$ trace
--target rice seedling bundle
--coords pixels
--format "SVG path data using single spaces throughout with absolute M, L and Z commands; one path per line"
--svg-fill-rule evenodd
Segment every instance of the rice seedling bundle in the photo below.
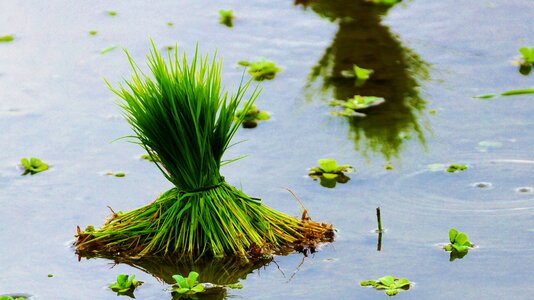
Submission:
M 151 77 L 144 73 L 127 53 L 133 72 L 131 79 L 123 82 L 118 88 L 108 87 L 122 99 L 120 104 L 139 144 L 146 150 L 162 173 L 174 186 L 150 204 L 126 213 L 114 213 L 97 231 L 90 226 L 83 231 L 78 228 L 75 243 L 78 253 L 107 256 L 139 257 L 148 256 L 184 256 L 188 257 L 211 256 L 217 257 L 238 256 L 246 259 L 278 253 L 287 253 L 294 250 L 313 249 L 317 243 L 332 240 L 333 232 L 331 225 L 310 221 L 305 212 L 300 220 L 263 205 L 260 199 L 251 197 L 225 182 L 220 173 L 223 155 L 243 120 L 244 115 L 235 119 L 235 114 L 240 104 L 246 109 L 251 108 L 259 93 L 257 88 L 244 100 L 250 82 L 241 83 L 233 95 L 221 90 L 221 72 L 222 62 L 215 57 L 198 55 L 198 47 L 189 62 L 185 54 L 179 55 L 177 49 L 164 58 L 153 44 L 147 59 Z

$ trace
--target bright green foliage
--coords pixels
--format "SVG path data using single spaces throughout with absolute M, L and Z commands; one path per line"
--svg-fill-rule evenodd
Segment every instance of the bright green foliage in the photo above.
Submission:
M 107 11 L 107 15 L 112 16 L 117 16 L 117 12 L 115 11 Z
M 221 9 L 220 11 L 219 9 L 220 23 L 228 27 L 232 27 L 233 25 L 233 19 L 235 18 L 232 10 L 225 10 Z
M 141 156 L 141 160 L 142 159 L 153 162 L 161 162 L 157 155 L 153 153 L 151 154 L 144 154 Z
M 191 295 L 198 293 L 204 292 L 205 290 L 204 286 L 197 281 L 199 274 L 193 271 L 192 270 L 186 278 L 180 275 L 174 275 L 172 276 L 176 283 L 172 288 L 172 291 L 180 294 Z
M 45 163 L 40 160 L 40 159 L 33 157 L 29 158 L 31 159 L 23 158 L 21 160 L 21 165 L 24 167 L 25 171 L 22 175 L 26 175 L 28 174 L 32 175 L 45 171 L 49 169 L 49 166 Z
M 136 287 L 140 286 L 143 282 L 141 281 L 135 280 L 135 275 L 131 275 L 131 276 L 123 274 L 119 274 L 116 279 L 116 282 L 109 284 L 109 288 L 116 292 L 121 293 L 133 292 L 134 291 Z
M 256 106 L 252 106 L 246 111 L 242 109 L 236 112 L 236 120 L 243 119 L 243 127 L 248 128 L 253 128 L 257 126 L 260 120 L 261 121 L 268 120 L 270 117 L 268 113 L 264 111 L 260 111 Z
M 309 172 L 309 176 L 315 179 L 317 178 L 329 180 L 334 180 L 340 178 L 349 178 L 344 175 L 344 172 L 350 172 L 354 169 L 349 165 L 338 165 L 334 159 L 320 159 L 318 161 L 319 167 L 310 168 Z M 342 179 L 341 184 L 349 180 L 343 181 Z
M 276 74 L 282 71 L 282 68 L 277 67 L 275 63 L 264 59 L 254 62 L 241 61 L 237 63 L 242 66 L 248 67 L 248 72 L 254 80 L 261 81 L 266 80 L 270 80 L 274 79 Z
M 243 287 L 243 285 L 241 284 L 230 284 L 226 285 L 228 288 L 235 289 L 242 289 Z
M 134 73 L 132 78 L 116 89 L 110 87 L 122 100 L 121 105 L 140 145 L 149 153 L 156 154 L 159 159 L 156 165 L 162 173 L 175 186 L 148 205 L 126 213 L 116 214 L 99 229 L 93 232 L 78 232 L 76 245 L 79 252 L 128 255 L 133 256 L 158 255 L 178 255 L 190 257 L 211 256 L 220 257 L 229 255 L 247 258 L 253 248 L 263 247 L 268 250 L 290 247 L 303 240 L 303 234 L 310 231 L 318 237 L 331 231 L 331 227 L 308 221 L 304 222 L 264 206 L 259 199 L 250 197 L 225 182 L 220 170 L 223 155 L 243 120 L 244 115 L 235 120 L 235 114 L 251 81 L 240 85 L 234 95 L 221 91 L 221 63 L 216 57 L 202 56 L 196 51 L 191 61 L 185 55 L 179 56 L 177 51 L 167 53 L 167 60 L 161 55 L 154 44 L 147 59 L 152 77 L 143 73 L 128 54 Z M 255 90 L 243 104 L 245 111 L 250 109 L 259 93 Z
M 534 63 L 534 47 L 523 47 L 519 49 L 519 51 L 522 55 L 521 64 L 524 65 L 533 65 Z
M 450 164 L 447 169 L 447 172 L 453 173 L 462 171 L 467 170 L 468 167 L 465 165 L 454 164 Z
M 374 71 L 371 69 L 367 69 L 358 67 L 357 65 L 353 65 L 353 69 L 355 76 L 358 80 L 363 80 L 363 81 L 367 80 Z
M 10 42 L 14 40 L 14 36 L 12 35 L 6 35 L 4 36 L 0 36 L 0 42 Z
M 362 110 L 374 106 L 379 105 L 385 102 L 385 99 L 380 97 L 355 95 L 353 98 L 344 101 L 338 100 L 333 100 L 330 102 L 330 106 L 339 106 L 345 109 L 340 112 L 332 112 L 333 115 L 350 117 L 353 116 L 365 116 L 365 114 L 357 112 L 357 110 Z
M 361 286 L 372 286 L 377 289 L 384 290 L 388 296 L 393 296 L 397 294 L 399 290 L 408 290 L 411 284 L 409 280 L 405 278 L 398 278 L 390 276 L 384 276 L 375 281 L 376 280 L 362 281 L 360 283 Z
M 14 298 L 10 296 L 4 295 L 5 296 L 0 296 L 0 300 L 24 300 L 28 299 L 26 297 L 18 296 Z
M 91 30 L 90 32 L 89 30 L 89 35 L 93 35 L 91 36 L 97 35 L 97 31 L 93 30 Z
M 447 251 L 452 251 L 454 250 L 458 252 L 467 252 L 469 248 L 473 248 L 473 243 L 469 242 L 467 234 L 460 232 L 459 233 L 455 228 L 449 230 L 449 236 L 450 244 L 447 245 L 443 248 Z

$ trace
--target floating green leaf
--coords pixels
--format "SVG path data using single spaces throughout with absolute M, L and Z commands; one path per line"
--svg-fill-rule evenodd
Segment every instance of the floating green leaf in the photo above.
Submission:
M 220 11 L 219 9 L 220 23 L 228 27 L 232 27 L 233 25 L 233 19 L 235 18 L 233 14 L 233 10 L 227 10 L 221 9 Z
M 14 36 L 12 35 L 6 35 L 4 36 L 0 36 L 0 42 L 12 42 L 14 40 Z
M 172 291 L 180 294 L 191 295 L 198 293 L 204 292 L 205 289 L 204 286 L 197 281 L 199 275 L 197 272 L 191 271 L 187 278 L 180 275 L 174 275 L 172 276 L 176 283 L 172 286 Z
M 486 94 L 482 95 L 474 96 L 474 98 L 483 99 L 490 99 L 495 98 L 499 96 L 513 96 L 517 95 L 534 94 L 534 88 L 528 88 L 524 89 L 519 89 L 511 90 L 498 94 Z
M 92 30 L 88 32 L 90 36 L 91 35 L 93 36 L 96 35 L 97 35 L 97 31 L 93 30 Z
M 33 175 L 44 171 L 49 169 L 49 166 L 45 163 L 40 160 L 40 159 L 33 157 L 29 158 L 31 159 L 23 158 L 21 160 L 21 165 L 24 167 L 25 171 L 22 175 L 26 175 L 28 174 Z
M 333 100 L 329 103 L 331 107 L 332 106 L 339 106 L 345 109 L 340 112 L 333 112 L 332 115 L 345 116 L 365 116 L 365 114 L 356 111 L 379 105 L 385 102 L 385 99 L 380 97 L 355 95 L 354 97 L 344 101 L 340 100 Z
M 522 55 L 521 62 L 522 65 L 530 65 L 534 64 L 534 47 L 523 47 L 519 49 L 519 51 L 521 54 Z
M 468 240 L 468 235 L 462 232 L 459 232 L 455 229 L 453 228 L 449 230 L 449 238 L 450 244 L 445 245 L 444 248 L 446 251 L 467 252 L 469 248 L 473 248 L 473 244 Z
M 107 11 L 107 15 L 112 16 L 117 16 L 117 12 L 115 11 Z
M 248 108 L 244 108 L 236 112 L 236 116 L 235 119 L 236 121 L 242 119 L 243 119 L 242 127 L 246 128 L 253 128 L 257 126 L 260 120 L 261 121 L 262 121 L 270 119 L 270 117 L 268 113 L 264 111 L 260 111 L 256 106 L 252 106 Z
M 275 63 L 264 59 L 255 62 L 241 61 L 237 63 L 242 66 L 248 67 L 248 72 L 254 80 L 260 81 L 267 80 L 271 80 L 275 78 L 276 74 L 282 71 L 282 68 L 277 67 Z
M 468 167 L 465 165 L 454 164 L 450 164 L 447 169 L 447 172 L 453 173 L 462 171 L 467 170 Z
M 321 185 L 328 187 L 335 187 L 336 182 L 342 183 L 346 183 L 350 178 L 343 173 L 353 171 L 353 168 L 349 165 L 338 165 L 334 159 L 320 159 L 318 161 L 319 167 L 310 168 L 308 175 L 314 179 L 314 180 L 321 179 Z
M 104 49 L 100 52 L 101 55 L 106 54 L 116 49 L 118 47 L 116 46 L 111 46 L 109 47 L 108 47 Z
M 139 286 L 144 282 L 136 280 L 135 279 L 135 275 L 131 275 L 131 276 L 124 274 L 119 274 L 116 279 L 116 282 L 109 284 L 109 288 L 118 293 L 118 294 L 129 293 L 127 292 L 132 292 Z
M 397 278 L 389 275 L 380 278 L 376 280 L 361 281 L 360 284 L 362 286 L 372 286 L 376 289 L 385 290 L 385 293 L 389 296 L 393 296 L 397 294 L 399 290 L 408 290 L 411 284 L 409 280 L 405 278 Z

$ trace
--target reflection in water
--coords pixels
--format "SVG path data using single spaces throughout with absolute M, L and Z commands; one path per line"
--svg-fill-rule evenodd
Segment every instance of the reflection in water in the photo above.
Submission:
M 247 275 L 271 262 L 271 259 L 267 259 L 253 262 L 246 262 L 239 258 L 211 259 L 204 259 L 194 260 L 181 258 L 161 257 L 152 257 L 136 259 L 123 259 L 119 257 L 103 257 L 114 261 L 117 264 L 123 263 L 131 266 L 153 276 L 159 281 L 171 285 L 176 282 L 171 276 L 176 275 L 188 276 L 189 272 L 194 271 L 199 273 L 199 282 L 204 283 L 210 283 L 216 285 L 224 285 L 235 284 L 242 280 L 246 279 Z M 227 298 L 227 288 L 223 287 L 213 287 L 200 294 L 195 295 L 199 299 L 205 299 L 218 300 Z M 172 299 L 181 299 L 179 294 L 173 292 Z M 93 257 L 88 255 L 84 255 L 85 258 L 89 259 Z
M 340 25 L 333 41 L 313 68 L 309 78 L 308 91 L 312 89 L 318 78 L 322 78 L 321 89 L 323 93 L 332 90 L 335 99 L 345 100 L 357 95 L 382 97 L 386 99 L 385 104 L 365 110 L 367 117 L 361 118 L 354 117 L 350 118 L 351 137 L 355 140 L 357 150 L 362 150 L 364 156 L 368 151 L 381 152 L 387 160 L 397 156 L 404 139 L 417 139 L 424 145 L 425 140 L 422 129 L 417 120 L 417 114 L 425 108 L 425 101 L 419 96 L 417 79 L 428 79 L 427 65 L 414 53 L 402 45 L 389 28 L 381 24 L 381 17 L 385 15 L 391 6 L 374 4 L 359 0 L 348 1 L 338 0 L 296 0 L 295 4 L 311 9 L 320 16 Z M 356 86 L 354 78 L 346 78 L 341 75 L 343 71 L 352 70 L 354 64 L 360 67 L 375 70 L 370 79 L 360 86 Z

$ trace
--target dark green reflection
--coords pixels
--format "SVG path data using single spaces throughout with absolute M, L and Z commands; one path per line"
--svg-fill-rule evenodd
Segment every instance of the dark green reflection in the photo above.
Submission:
M 96 258 L 106 258 L 114 261 L 115 264 L 126 264 L 140 270 L 153 276 L 158 280 L 172 286 L 176 281 L 171 277 L 178 274 L 186 277 L 191 271 L 195 271 L 199 273 L 199 282 L 221 285 L 235 284 L 246 279 L 247 275 L 271 262 L 271 259 L 260 260 L 253 262 L 246 262 L 239 258 L 209 259 L 200 259 L 196 260 L 180 258 L 166 257 L 145 257 L 137 259 L 132 259 L 117 257 L 111 257 L 93 256 L 85 254 L 82 256 L 87 259 Z M 208 299 L 213 300 L 226 299 L 231 290 L 227 287 L 215 287 L 206 289 L 206 292 L 195 295 L 196 299 Z M 177 293 L 169 293 L 169 299 L 184 299 Z
M 355 95 L 384 97 L 385 103 L 364 111 L 367 117 L 362 118 L 354 117 L 350 118 L 351 137 L 355 140 L 356 148 L 365 155 L 368 151 L 381 152 L 387 160 L 397 156 L 405 139 L 419 140 L 424 146 L 425 138 L 417 117 L 425 107 L 425 101 L 419 96 L 417 80 L 428 78 L 427 65 L 411 50 L 403 46 L 397 37 L 385 26 L 381 24 L 381 19 L 392 6 L 374 4 L 359 0 L 346 1 L 340 0 L 296 0 L 295 4 L 311 9 L 320 16 L 340 25 L 332 44 L 327 48 L 309 76 L 308 92 L 319 84 L 322 94 L 331 90 L 336 99 L 345 100 Z M 360 67 L 375 70 L 370 78 L 361 86 L 356 86 L 354 78 L 346 78 L 341 75 L 342 71 L 351 70 L 354 63 Z

